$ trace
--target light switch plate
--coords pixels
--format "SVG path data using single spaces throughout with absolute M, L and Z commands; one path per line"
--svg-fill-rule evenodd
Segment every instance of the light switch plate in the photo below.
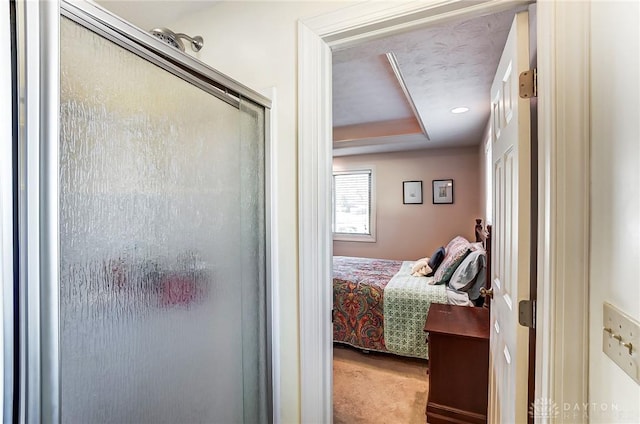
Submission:
M 638 364 L 640 343 L 640 323 L 639 323 L 606 301 L 603 305 L 603 352 L 608 356 L 637 383 L 640 384 L 640 372 Z

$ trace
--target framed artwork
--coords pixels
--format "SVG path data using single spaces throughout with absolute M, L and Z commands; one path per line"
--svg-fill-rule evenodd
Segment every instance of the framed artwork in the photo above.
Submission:
M 403 181 L 403 204 L 423 204 L 422 187 L 422 181 Z
M 454 194 L 453 179 L 446 179 L 444 180 L 433 180 L 433 204 L 452 204 L 454 201 Z

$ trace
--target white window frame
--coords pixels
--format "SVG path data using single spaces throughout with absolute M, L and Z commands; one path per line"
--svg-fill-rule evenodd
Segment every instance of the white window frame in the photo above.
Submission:
M 334 241 L 361 242 L 376 242 L 376 199 L 375 166 L 360 166 L 360 167 L 337 169 L 333 169 L 332 180 L 332 229 L 335 224 L 335 187 L 333 187 L 335 175 L 353 174 L 360 173 L 370 173 L 370 206 L 369 221 L 370 234 L 332 233 Z

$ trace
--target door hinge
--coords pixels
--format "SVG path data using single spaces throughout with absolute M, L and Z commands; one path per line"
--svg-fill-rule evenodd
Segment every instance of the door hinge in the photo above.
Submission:
M 332 308 L 331 313 L 331 323 L 335 322 L 334 321 L 335 314 L 335 310 L 336 309 Z
M 525 327 L 531 328 L 535 328 L 535 301 L 529 300 L 523 300 L 519 302 L 518 314 L 519 312 L 519 324 Z
M 528 98 L 537 97 L 537 69 L 533 68 L 535 69 L 525 71 L 519 74 L 519 96 L 526 99 Z

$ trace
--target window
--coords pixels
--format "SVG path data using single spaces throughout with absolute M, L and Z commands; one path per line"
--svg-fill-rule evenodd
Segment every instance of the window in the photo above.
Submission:
M 334 240 L 351 241 L 362 241 L 375 242 L 375 203 L 373 169 L 359 169 L 361 170 L 335 171 L 333 175 L 333 226 Z

